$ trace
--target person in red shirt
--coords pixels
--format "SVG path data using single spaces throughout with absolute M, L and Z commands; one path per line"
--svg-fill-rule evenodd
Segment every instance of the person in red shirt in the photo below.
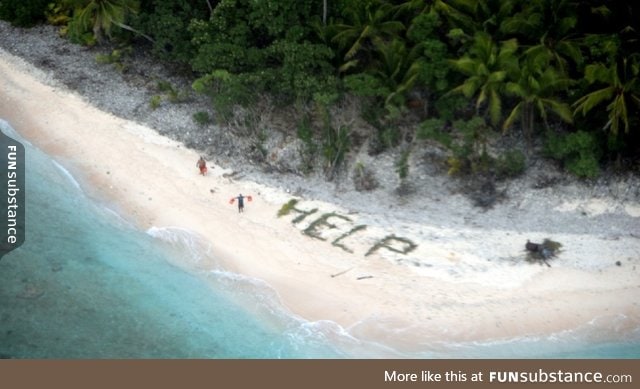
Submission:
M 200 156 L 199 160 L 198 160 L 196 165 L 199 169 L 200 170 L 200 174 L 203 175 L 203 176 L 207 174 L 207 168 L 205 159 L 201 156 Z

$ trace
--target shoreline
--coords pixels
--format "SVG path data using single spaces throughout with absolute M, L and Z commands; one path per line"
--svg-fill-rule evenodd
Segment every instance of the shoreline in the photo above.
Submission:
M 384 215 L 355 214 L 334 204 L 299 197 L 301 210 L 319 209 L 318 213 L 336 213 L 352 220 L 332 219 L 340 228 L 317 231 L 326 240 L 316 239 L 302 233 L 311 224 L 311 218 L 293 225 L 293 215 L 277 218 L 277 211 L 294 195 L 257 183 L 227 177 L 234 172 L 215 164 L 206 177 L 199 176 L 195 164 L 198 154 L 144 126 L 98 110 L 70 91 L 46 85 L 6 52 L 0 50 L 0 115 L 27 139 L 87 182 L 90 195 L 114 204 L 119 213 L 142 229 L 171 227 L 187 229 L 209 241 L 223 269 L 262 280 L 274 288 L 285 308 L 309 321 L 330 320 L 339 324 L 357 338 L 376 341 L 407 352 L 436 341 L 488 341 L 549 334 L 580 328 L 597 319 L 605 329 L 623 314 L 626 318 L 619 337 L 640 327 L 640 240 L 629 235 L 610 240 L 587 234 L 554 234 L 567 248 L 551 268 L 515 262 L 527 237 L 542 238 L 547 234 L 500 230 L 443 228 L 438 225 L 390 222 Z M 389 234 L 408 238 L 419 246 L 407 255 L 383 249 L 367 257 L 362 254 Z M 246 204 L 246 213 L 240 214 L 227 201 L 239 193 L 253 196 L 254 201 Z M 343 239 L 354 254 L 330 243 L 362 223 L 368 229 Z M 506 258 L 494 258 L 496 252 L 506 252 Z M 199 263 L 204 270 L 217 264 Z M 624 266 L 615 266 L 615 260 L 623 261 Z

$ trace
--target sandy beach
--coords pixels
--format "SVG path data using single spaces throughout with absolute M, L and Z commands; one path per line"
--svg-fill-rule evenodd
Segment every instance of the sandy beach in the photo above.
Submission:
M 640 203 L 577 199 L 557 206 L 555 212 L 581 214 L 587 224 L 603 213 L 619 213 L 639 227 L 628 234 L 564 232 L 550 219 L 549 231 L 477 227 L 454 228 L 430 222 L 426 213 L 422 223 L 348 209 L 335 203 L 291 195 L 285 191 L 243 178 L 241 172 L 209 162 L 209 175 L 201 176 L 195 166 L 199 153 L 158 134 L 153 129 L 100 110 L 66 88 L 46 83 L 37 69 L 4 51 L 0 51 L 0 118 L 8 121 L 22 136 L 47 153 L 78 178 L 83 190 L 144 230 L 155 228 L 174 228 L 187 230 L 207 242 L 214 254 L 212 263 L 184 261 L 183 267 L 199 270 L 222 269 L 259 279 L 270 285 L 288 310 L 310 321 L 335 321 L 356 338 L 381 342 L 403 351 L 415 351 L 435 342 L 488 341 L 540 336 L 584 328 L 594 328 L 605 339 L 622 339 L 640 326 Z M 550 267 L 525 261 L 524 244 L 528 239 L 539 241 L 547 237 L 563 243 L 563 250 Z M 228 200 L 240 193 L 253 196 L 242 215 Z M 291 199 L 299 200 L 294 211 L 280 218 L 276 213 Z M 294 224 L 295 218 L 315 209 L 318 209 Z

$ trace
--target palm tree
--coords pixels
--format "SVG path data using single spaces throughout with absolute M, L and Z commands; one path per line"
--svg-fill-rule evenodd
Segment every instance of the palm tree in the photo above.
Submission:
M 531 0 L 521 11 L 508 18 L 501 24 L 500 28 L 503 33 L 520 36 L 523 41 L 531 44 L 527 50 L 527 54 L 536 56 L 543 52 L 551 57 L 553 63 L 563 74 L 568 75 L 569 58 L 580 67 L 583 61 L 582 53 L 580 49 L 580 41 L 575 32 L 578 21 L 576 10 L 578 5 L 572 0 L 549 1 L 545 0 Z
M 81 34 L 91 28 L 96 41 L 100 43 L 104 40 L 104 36 L 110 36 L 113 25 L 131 31 L 144 37 L 153 43 L 154 41 L 151 37 L 123 23 L 129 13 L 137 13 L 137 6 L 138 4 L 136 0 L 69 0 L 76 10 L 74 11 L 75 26 L 78 30 L 77 33 Z
M 410 51 L 400 39 L 395 39 L 390 42 L 380 43 L 377 45 L 377 59 L 376 63 L 380 66 L 374 66 L 375 71 L 374 75 L 380 79 L 387 87 L 390 92 L 385 99 L 385 107 L 393 109 L 403 105 L 406 99 L 406 95 L 413 87 L 421 73 L 424 64 L 419 55 L 420 49 L 419 45 L 414 46 Z
M 536 113 L 541 117 L 547 129 L 549 129 L 548 118 L 548 111 L 553 112 L 565 122 L 572 123 L 573 119 L 572 113 L 568 104 L 558 99 L 558 91 L 566 89 L 571 82 L 561 72 L 550 64 L 551 57 L 547 52 L 524 55 L 519 71 L 513 74 L 518 76 L 517 81 L 507 83 L 505 90 L 508 94 L 518 97 L 520 101 L 513 109 L 503 124 L 503 131 L 508 130 L 516 121 L 520 120 L 526 137 L 529 139 L 534 126 Z
M 628 103 L 633 103 L 640 109 L 640 55 L 633 55 L 629 57 L 623 57 L 619 61 L 608 66 L 601 63 L 587 65 L 585 69 L 585 80 L 592 85 L 601 84 L 603 87 L 581 97 L 573 105 L 575 109 L 574 114 L 581 113 L 585 115 L 595 107 L 605 103 L 607 104 L 608 119 L 603 128 L 608 129 L 614 136 L 618 135 L 621 125 L 623 125 L 625 134 L 629 132 L 630 126 L 630 119 L 636 116 L 630 115 Z
M 500 27 L 502 23 L 507 17 L 513 13 L 513 9 L 522 1 L 516 0 L 449 0 L 446 5 L 446 8 L 442 8 L 453 26 L 461 29 L 470 35 L 479 31 L 483 31 L 490 34 L 495 37 L 499 36 Z
M 468 98 L 476 96 L 476 108 L 477 114 L 486 105 L 491 122 L 494 126 L 498 124 L 502 115 L 502 96 L 507 80 L 507 75 L 518 67 L 516 53 L 519 47 L 515 38 L 497 45 L 488 33 L 480 32 L 474 36 L 474 40 L 468 54 L 459 59 L 450 61 L 453 68 L 469 77 L 460 85 L 448 93 L 462 93 Z
M 350 6 L 348 10 L 350 24 L 342 23 L 333 25 L 334 33 L 331 40 L 339 45 L 345 52 L 344 57 L 345 63 L 340 67 L 340 71 L 343 72 L 360 64 L 365 54 L 373 49 L 377 45 L 396 36 L 398 32 L 403 31 L 406 27 L 400 22 L 392 19 L 394 10 L 393 6 L 387 2 L 374 0 L 362 3 L 358 2 Z
M 466 15 L 457 8 L 459 4 L 456 3 L 464 3 L 464 1 L 456 0 L 408 0 L 396 6 L 396 17 L 404 14 L 412 17 L 423 13 L 436 12 L 448 19 L 453 20 L 469 20 L 468 16 Z

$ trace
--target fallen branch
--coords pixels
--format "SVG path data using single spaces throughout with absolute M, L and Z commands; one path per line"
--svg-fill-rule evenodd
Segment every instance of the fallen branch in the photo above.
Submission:
M 353 269 L 353 268 L 353 267 L 346 270 L 333 274 L 331 274 L 331 278 L 335 278 L 336 277 L 344 274 Z

